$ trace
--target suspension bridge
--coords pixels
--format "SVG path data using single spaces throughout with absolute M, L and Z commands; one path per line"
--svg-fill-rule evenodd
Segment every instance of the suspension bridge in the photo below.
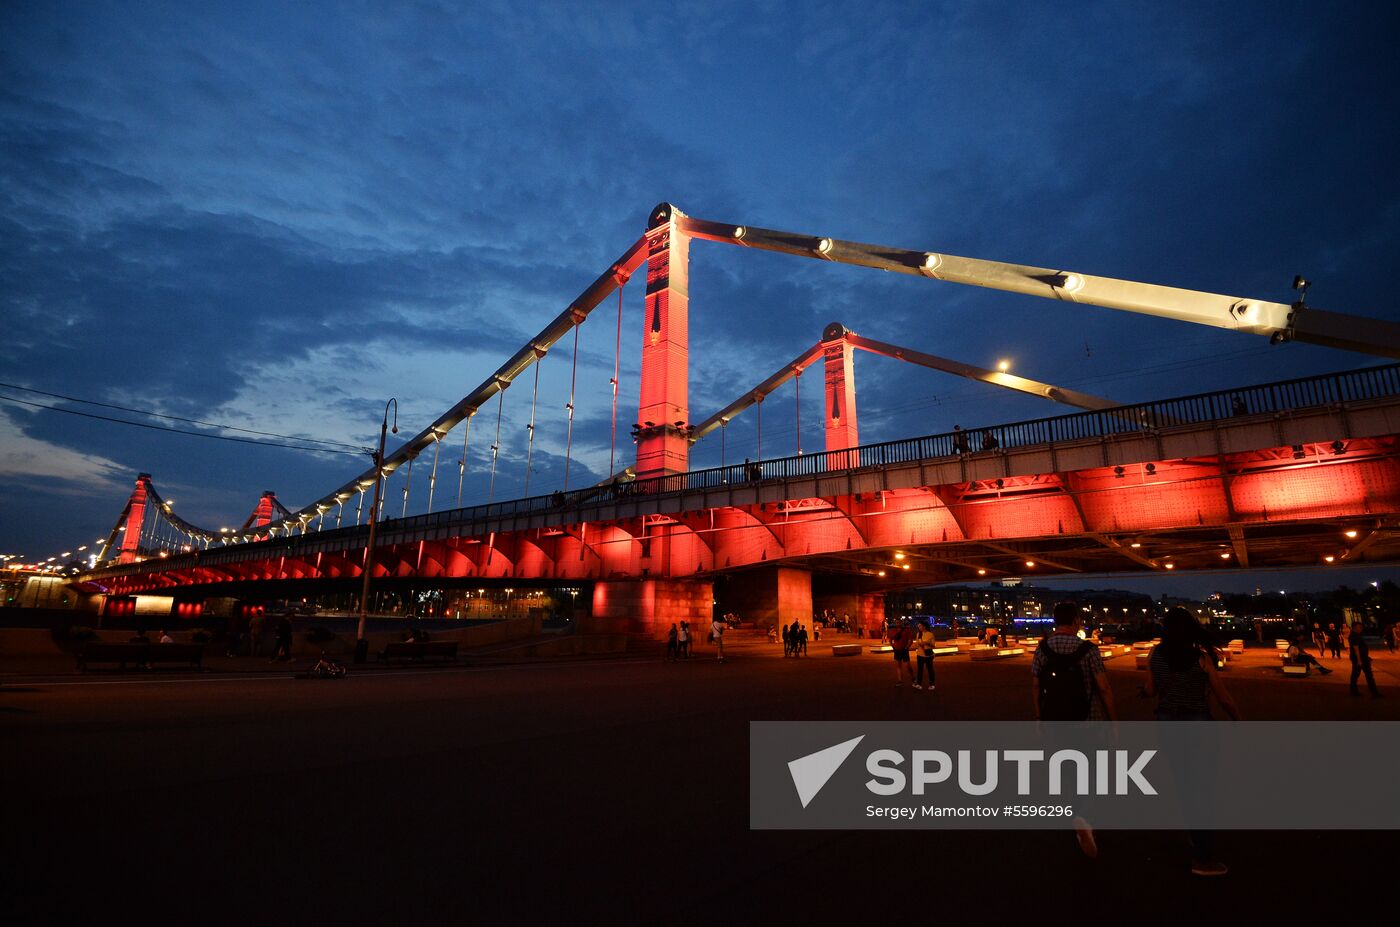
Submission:
M 678 620 L 709 621 L 717 576 L 744 595 L 754 618 L 786 622 L 826 607 L 865 616 L 883 615 L 882 592 L 907 585 L 1054 574 L 1293 567 L 1396 560 L 1400 546 L 1400 363 L 1130 405 L 868 338 L 834 322 L 807 348 L 725 407 L 696 422 L 689 411 L 689 250 L 692 240 L 715 242 L 1209 325 L 1278 341 L 1296 340 L 1400 359 L 1400 325 L 1306 306 L 1306 281 L 1295 280 L 1300 299 L 1290 304 L 706 221 L 663 203 L 651 213 L 646 232 L 545 328 L 468 395 L 365 471 L 293 512 L 266 491 L 241 528 L 210 531 L 178 516 L 143 472 L 84 583 L 103 592 L 108 610 L 120 610 L 138 594 L 170 596 L 176 614 L 197 614 L 204 598 L 308 595 L 355 588 L 368 579 L 407 585 L 592 583 L 591 621 L 652 635 Z M 874 444 L 859 442 L 854 352 L 872 352 L 1074 408 L 1066 414 Z M 646 286 L 635 460 L 617 469 L 617 366 L 612 379 L 612 450 L 608 479 L 595 485 L 570 485 L 579 328 L 616 293 L 621 351 L 621 289 L 645 263 Z M 690 469 L 690 447 L 747 412 L 761 420 L 764 399 L 814 366 L 821 371 L 825 446 L 805 453 Z M 562 343 L 573 345 L 563 486 L 529 494 L 541 359 Z M 505 392 L 533 371 L 523 498 L 494 500 Z M 462 507 L 462 490 L 473 421 L 483 410 L 491 437 L 488 503 Z M 443 444 L 461 427 L 456 480 L 440 472 Z M 427 472 L 424 513 L 409 515 L 414 464 Z M 402 502 L 396 516 L 384 487 L 400 471 Z

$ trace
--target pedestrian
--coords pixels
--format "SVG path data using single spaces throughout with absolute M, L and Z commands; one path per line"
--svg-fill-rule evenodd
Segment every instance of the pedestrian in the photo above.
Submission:
M 237 655 L 240 648 L 244 627 L 244 617 L 236 612 L 230 616 L 227 624 L 228 634 L 228 640 L 226 650 L 226 657 L 233 657 Z
M 1388 651 L 1394 653 L 1397 647 L 1397 637 L 1400 637 L 1400 631 L 1397 631 L 1397 624 L 1393 622 L 1387 626 L 1385 633 L 1385 641 Z
M 981 437 L 981 449 L 985 451 L 996 449 L 1000 444 L 990 430 L 983 430 Z
M 791 655 L 791 638 L 789 624 L 784 624 L 782 628 L 782 639 L 784 650 L 784 657 L 786 658 Z
M 161 644 L 171 644 L 176 643 L 167 630 L 162 630 L 158 642 Z
M 912 684 L 913 674 L 909 658 L 909 650 L 913 640 L 913 631 L 902 623 L 898 623 L 890 632 L 888 636 L 892 649 L 895 665 L 896 687 L 902 686 L 904 677 L 907 673 Z
M 808 635 L 808 631 L 805 626 L 799 624 L 798 637 L 798 641 L 801 656 L 806 656 L 807 652 Z
M 717 662 L 724 663 L 724 657 L 723 636 L 726 629 L 725 623 L 719 618 L 712 619 L 712 637 L 716 648 Z
M 1359 697 L 1358 678 L 1364 673 L 1370 694 L 1374 699 L 1381 696 L 1374 679 L 1368 645 L 1365 641 L 1361 622 L 1354 622 L 1351 626 L 1351 632 L 1349 636 L 1349 654 L 1352 667 L 1350 679 L 1350 694 L 1354 697 Z
M 265 620 L 260 610 L 254 612 L 250 618 L 249 629 L 250 656 L 257 657 L 260 653 Z
M 1158 700 L 1154 717 L 1159 721 L 1213 721 L 1209 703 L 1211 696 L 1231 720 L 1241 721 L 1239 709 L 1226 689 L 1217 669 L 1219 656 L 1201 625 L 1186 609 L 1177 606 L 1169 609 L 1164 617 L 1162 641 L 1152 649 L 1149 658 L 1149 673 L 1143 693 Z M 1217 791 L 1213 755 L 1214 740 L 1200 743 L 1201 737 L 1215 733 L 1207 729 L 1200 732 L 1189 745 L 1184 738 L 1172 738 L 1178 731 L 1166 729 L 1167 740 L 1182 740 L 1167 752 L 1174 776 L 1184 798 L 1191 802 L 1193 814 L 1188 824 L 1200 824 L 1199 818 L 1208 817 L 1206 804 Z M 1215 832 L 1198 826 L 1187 830 L 1192 859 L 1191 873 L 1200 876 L 1222 876 L 1229 870 L 1215 855 Z
M 1324 655 L 1326 650 L 1326 635 L 1323 631 L 1318 623 L 1313 623 L 1312 628 L 1312 637 L 1313 643 L 1320 657 Z
M 1329 623 L 1326 634 L 1327 647 L 1331 651 L 1333 659 L 1340 659 L 1342 644 L 1340 632 L 1335 623 Z
M 928 672 L 927 690 L 931 692 L 935 689 L 934 668 L 934 648 L 936 644 L 936 638 L 933 630 L 928 621 L 921 621 L 918 633 L 914 644 L 918 669 L 914 687 L 922 690 L 925 667 Z
M 276 662 L 283 659 L 289 661 L 293 658 L 291 654 L 292 636 L 292 625 L 289 617 L 284 614 L 278 617 L 275 626 L 275 633 L 274 650 L 270 662 Z
M 1099 648 L 1077 636 L 1082 629 L 1082 610 L 1074 601 L 1062 601 L 1054 607 L 1054 628 L 1037 647 L 1032 664 L 1034 717 L 1039 721 L 1116 721 L 1116 709 Z M 1096 858 L 1098 851 L 1093 829 L 1086 819 L 1077 816 L 1073 821 L 1080 850 L 1089 858 Z
M 678 631 L 676 623 L 672 623 L 667 635 L 666 652 L 665 658 L 667 662 L 672 662 L 676 660 L 678 655 Z
M 690 654 L 690 629 L 687 621 L 681 620 L 678 632 L 678 657 L 681 659 L 688 659 Z

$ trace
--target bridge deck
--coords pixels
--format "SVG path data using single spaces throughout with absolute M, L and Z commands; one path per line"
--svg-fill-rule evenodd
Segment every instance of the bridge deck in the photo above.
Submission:
M 807 500 L 805 515 L 836 512 L 853 522 L 874 515 L 867 502 L 910 493 L 954 512 L 940 540 L 949 543 L 1069 535 L 1090 538 L 1152 528 L 1235 527 L 1273 522 L 1391 514 L 1383 473 L 1394 471 L 1394 436 L 1400 435 L 1400 364 L 1028 421 L 709 469 L 571 493 L 537 496 L 381 522 L 379 547 L 529 533 L 573 537 L 577 525 L 621 525 L 649 517 L 684 523 L 689 516 L 712 513 L 738 509 L 779 542 L 774 557 L 794 556 L 763 511 L 779 512 L 786 526 Z M 99 569 L 83 578 L 100 582 L 285 558 L 305 559 L 363 549 L 368 526 L 352 526 Z M 1099 491 L 1106 475 L 1118 480 L 1105 489 L 1125 489 L 1128 483 L 1182 484 L 1209 478 L 1225 487 L 1224 511 L 1197 516 L 1195 524 L 1127 524 L 1117 511 L 1087 512 L 1083 494 Z M 1236 507 L 1227 486 L 1263 469 L 1351 465 L 1351 507 L 1290 512 L 1247 501 Z M 957 515 L 957 507 L 981 501 L 994 485 L 996 501 L 1057 493 L 1071 500 L 1049 530 L 1044 519 L 1013 518 L 1002 530 Z M 855 526 L 856 549 L 940 541 L 920 531 L 901 541 Z M 715 544 L 709 543 L 711 561 L 693 572 L 723 571 Z M 1124 548 L 1119 555 L 1142 568 L 1161 566 Z M 1230 536 L 1241 566 L 1248 566 L 1247 548 Z M 489 568 L 480 566 L 469 575 L 490 577 Z

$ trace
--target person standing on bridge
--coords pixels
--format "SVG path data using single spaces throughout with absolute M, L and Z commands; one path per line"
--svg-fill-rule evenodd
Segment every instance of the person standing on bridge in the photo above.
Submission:
M 962 455 L 969 453 L 969 445 L 966 433 L 964 433 L 959 425 L 955 424 L 953 428 L 953 445 L 955 453 Z
M 690 654 L 690 629 L 687 621 L 681 620 L 678 632 L 678 659 L 688 659 Z
M 717 662 L 724 663 L 724 653 L 723 638 L 726 627 L 725 621 L 717 617 L 712 620 L 712 633 L 717 655 Z
M 1335 623 L 1329 623 L 1326 635 L 1327 648 L 1331 651 L 1332 659 L 1340 659 L 1341 655 L 1342 641 L 1340 631 Z
M 797 644 L 800 649 L 800 656 L 806 656 L 807 652 L 808 632 L 805 626 L 798 624 Z
M 675 661 L 678 657 L 678 629 L 676 624 L 672 623 L 667 635 L 666 654 L 665 659 L 669 662 Z

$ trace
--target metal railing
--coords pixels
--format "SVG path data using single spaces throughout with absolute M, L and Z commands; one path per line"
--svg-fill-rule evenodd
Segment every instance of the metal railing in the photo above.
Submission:
M 473 506 L 381 522 L 381 532 L 413 533 L 540 514 L 561 514 L 584 506 L 808 477 L 831 476 L 850 471 L 943 458 L 1147 432 L 1160 428 L 1197 425 L 1238 417 L 1285 414 L 1313 408 L 1400 395 L 1400 363 L 1072 414 L 865 445 L 855 448 L 741 463 L 665 476 Z M 369 530 L 367 524 L 203 551 L 197 561 L 207 565 L 257 558 L 257 551 L 350 539 Z M 161 571 L 194 555 L 184 554 L 161 560 L 96 571 L 95 575 Z

